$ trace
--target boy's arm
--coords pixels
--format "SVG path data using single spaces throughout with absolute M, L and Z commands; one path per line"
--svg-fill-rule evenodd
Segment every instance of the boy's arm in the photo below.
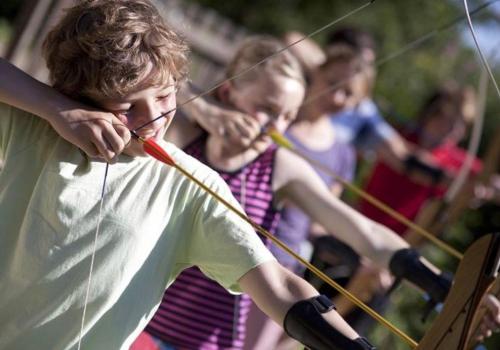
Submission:
M 343 319 L 334 309 L 328 308 L 318 311 L 314 303 L 320 302 L 319 306 L 322 307 L 323 299 L 318 299 L 318 292 L 305 281 L 280 265 L 275 261 L 260 264 L 248 272 L 239 280 L 240 286 L 245 293 L 249 294 L 259 308 L 276 322 L 284 327 L 288 334 L 310 348 L 317 350 L 329 349 L 338 350 L 355 350 L 374 349 L 367 341 L 359 336 Z
M 0 101 L 39 116 L 44 119 L 65 139 L 80 148 L 91 157 L 102 157 L 111 162 L 117 155 L 121 153 L 130 140 L 130 132 L 114 114 L 97 110 L 73 100 L 60 93 L 54 89 L 36 80 L 5 60 L 0 58 Z

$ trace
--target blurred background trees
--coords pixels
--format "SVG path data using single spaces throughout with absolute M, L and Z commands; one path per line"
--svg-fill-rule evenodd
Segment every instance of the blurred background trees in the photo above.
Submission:
M 389 113 L 389 120 L 402 124 L 414 115 L 417 107 L 433 87 L 447 79 L 452 79 L 477 85 L 478 75 L 480 67 L 475 55 L 475 49 L 469 45 L 470 37 L 465 21 L 461 21 L 451 28 L 435 36 L 424 44 L 386 63 L 379 68 L 375 96 L 381 107 Z M 327 34 L 343 24 L 357 25 L 373 33 L 377 40 L 379 57 L 383 57 L 396 51 L 412 41 L 448 23 L 463 14 L 462 2 L 454 0 L 444 1 L 385 1 L 377 0 L 370 6 L 314 37 L 317 42 L 323 43 Z M 281 35 L 290 29 L 308 33 L 368 2 L 367 1 L 303 0 L 288 0 L 274 1 L 262 0 L 244 1 L 190 0 L 198 2 L 217 11 L 254 32 Z M 500 35 L 500 23 L 494 5 L 483 10 L 474 16 L 474 24 L 490 27 Z M 494 130 L 494 126 L 499 124 L 498 112 L 500 107 L 491 90 L 486 121 L 486 141 Z M 469 10 L 486 3 L 486 1 L 469 1 Z M 500 39 L 495 42 L 480 42 L 484 46 L 490 48 L 495 44 L 500 44 Z

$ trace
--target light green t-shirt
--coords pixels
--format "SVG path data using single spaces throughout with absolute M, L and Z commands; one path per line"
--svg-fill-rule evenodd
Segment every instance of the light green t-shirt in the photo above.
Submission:
M 4 168 L 0 172 L 0 350 L 74 349 L 78 338 L 97 222 L 101 222 L 96 248 L 90 294 L 87 308 L 83 349 L 126 349 L 153 315 L 165 289 L 185 267 L 197 265 L 208 275 L 233 292 L 238 292 L 237 280 L 255 266 L 274 259 L 250 226 L 177 171 L 149 157 L 137 158 L 122 156 L 117 164 L 110 165 L 105 189 L 101 220 L 99 214 L 101 191 L 105 169 L 105 162 L 90 161 L 75 147 L 58 136 L 48 123 L 39 118 L 0 103 L 0 159 L 4 158 Z M 166 142 L 163 146 L 177 162 L 239 208 L 226 185 L 215 172 Z

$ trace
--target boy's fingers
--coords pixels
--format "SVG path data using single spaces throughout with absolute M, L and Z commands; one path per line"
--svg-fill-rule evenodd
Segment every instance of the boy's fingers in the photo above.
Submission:
M 99 156 L 99 153 L 97 149 L 94 145 L 93 143 L 87 143 L 80 146 L 81 150 L 90 157 L 94 158 Z
M 104 137 L 103 134 L 95 134 L 92 141 L 94 145 L 97 149 L 99 154 L 98 156 L 102 156 L 107 162 L 112 162 L 116 154 L 112 149 L 111 147 Z
M 130 143 L 131 139 L 131 135 L 130 131 L 124 124 L 120 123 L 113 123 L 113 127 L 118 135 L 119 135 L 124 144 L 124 148 L 125 147 Z
M 113 127 L 108 127 L 110 128 L 105 128 L 102 133 L 103 139 L 103 140 L 112 151 L 116 154 L 120 154 L 123 150 L 125 147 L 125 143 L 121 136 L 117 132 Z

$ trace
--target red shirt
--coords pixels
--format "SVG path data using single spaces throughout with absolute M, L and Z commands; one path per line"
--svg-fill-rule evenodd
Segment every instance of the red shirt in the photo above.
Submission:
M 365 190 L 369 193 L 412 221 L 415 218 L 425 201 L 433 197 L 440 197 L 445 193 L 446 189 L 441 187 L 419 184 L 412 181 L 405 175 L 394 170 L 382 162 L 378 162 L 375 166 L 371 176 L 367 183 Z M 431 153 L 435 158 L 437 165 L 451 173 L 457 173 L 465 160 L 467 155 L 466 151 L 451 143 L 445 143 L 434 149 Z M 390 228 L 400 235 L 404 235 L 407 229 L 406 225 L 401 223 L 364 200 L 360 202 L 359 210 L 368 217 Z M 476 174 L 481 171 L 482 165 L 480 160 L 476 159 L 472 163 L 471 173 Z

